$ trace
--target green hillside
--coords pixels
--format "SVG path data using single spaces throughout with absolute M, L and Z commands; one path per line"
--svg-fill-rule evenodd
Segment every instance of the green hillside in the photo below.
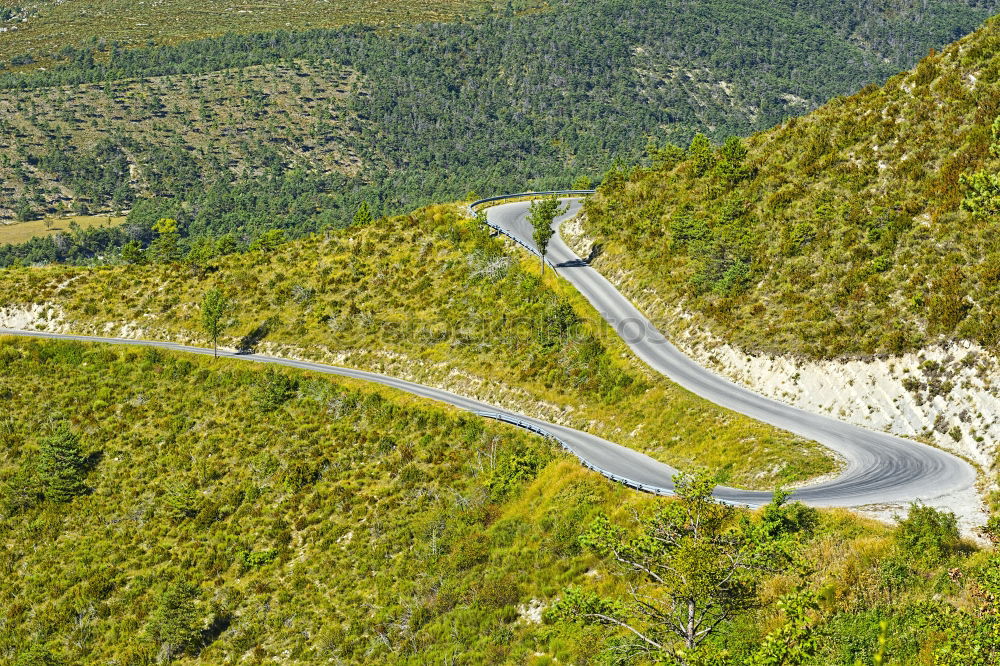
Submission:
M 968 339 L 993 349 L 1000 343 L 1000 236 L 997 232 L 1000 113 L 1000 24 L 993 19 L 983 29 L 922 61 L 914 70 L 891 78 L 884 87 L 869 86 L 853 97 L 835 99 L 817 111 L 741 141 L 714 148 L 699 139 L 684 151 L 664 146 L 651 151 L 652 165 L 614 174 L 588 206 L 585 232 L 606 250 L 596 265 L 609 271 L 624 269 L 617 279 L 633 298 L 658 317 L 662 326 L 679 332 L 682 326 L 673 305 L 693 314 L 693 322 L 744 348 L 822 358 L 857 354 L 896 353 L 938 341 Z
M 822 359 L 893 353 L 962 340 L 1000 349 L 1000 21 L 997 0 L 771 0 L 634 0 L 394 3 L 303 0 L 193 4 L 190 0 L 0 0 L 0 225 L 0 237 L 29 240 L 0 246 L 0 327 L 223 347 L 224 358 L 139 347 L 0 335 L 0 663 L 21 666 L 84 664 L 453 664 L 741 666 L 1000 666 L 1000 515 L 965 536 L 954 514 L 914 503 L 893 527 L 850 511 L 807 508 L 781 489 L 837 475 L 841 462 L 819 445 L 724 409 L 681 389 L 644 364 L 574 288 L 454 203 L 501 191 L 600 183 L 565 235 L 667 334 L 707 331 L 744 349 Z M 606 480 L 544 437 L 375 384 L 226 356 L 232 349 L 378 372 L 450 391 L 606 438 L 681 469 L 675 498 L 654 497 Z M 715 484 L 777 491 L 770 505 L 754 510 L 713 501 Z M 950 391 L 928 360 L 929 394 Z M 1000 508 L 994 487 L 980 487 L 995 514 Z
M 205 346 L 211 341 L 202 330 L 201 303 L 207 290 L 217 285 L 232 303 L 222 344 L 371 370 L 442 386 L 526 413 L 590 431 L 685 469 L 707 466 L 724 481 L 760 488 L 801 481 L 837 468 L 823 447 L 714 406 L 674 386 L 633 357 L 615 333 L 572 288 L 549 275 L 541 282 L 537 263 L 512 253 L 474 221 L 459 218 L 451 206 L 440 206 L 350 230 L 341 230 L 246 253 L 213 257 L 214 245 L 198 264 L 122 265 L 95 269 L 58 266 L 6 270 L 0 283 L 0 305 L 19 309 L 42 308 L 41 328 L 92 334 L 182 340 Z
M 0 339 L 0 391 L 5 407 L 0 426 L 0 660 L 13 664 L 96 663 L 375 663 L 604 663 L 628 645 L 622 630 L 561 620 L 549 610 L 571 588 L 613 599 L 626 599 L 629 582 L 578 540 L 599 514 L 628 528 L 635 517 L 673 504 L 607 482 L 536 437 L 389 391 L 309 373 L 151 350 L 5 338 Z M 700 663 L 753 664 L 772 663 L 853 664 L 882 650 L 893 663 L 952 664 L 995 663 L 997 616 L 988 596 L 996 589 L 996 558 L 954 541 L 944 521 L 912 520 L 896 531 L 837 512 L 819 513 L 788 505 L 763 516 L 736 510 L 731 527 L 776 530 L 798 564 L 778 574 L 767 574 L 747 604 L 692 656 Z M 816 605 L 791 605 L 786 594 L 800 590 L 815 595 Z M 886 621 L 886 647 L 878 648 L 879 621 Z M 795 661 L 765 661 L 788 649 Z
M 489 660 L 523 657 L 530 646 L 548 642 L 542 627 L 517 623 L 517 605 L 556 594 L 563 584 L 580 579 L 590 563 L 575 545 L 577 522 L 613 497 L 640 505 L 649 501 L 605 483 L 536 437 L 393 393 L 326 377 L 149 351 L 4 339 L 0 343 L 5 410 L 0 458 L 3 497 L 0 565 L 6 580 L 0 587 L 0 660 L 37 664 L 45 652 L 65 663 L 98 662 L 144 664 L 186 651 L 211 664 L 242 656 L 254 664 L 279 654 L 294 660 L 379 660 L 476 653 Z M 82 495 L 63 502 L 52 499 L 38 460 L 57 424 L 66 424 L 87 455 Z M 183 600 L 194 599 L 193 617 L 185 621 Z M 521 566 L 528 552 L 534 567 Z
M 42 67 L 18 66 L 0 75 L 0 137 L 0 220 L 29 219 L 61 210 L 109 212 L 169 206 L 187 235 L 238 232 L 251 238 L 274 226 L 299 235 L 329 225 L 347 225 L 364 199 L 380 214 L 399 214 L 430 203 L 460 199 L 467 194 L 567 186 L 580 176 L 596 180 L 617 159 L 638 160 L 649 138 L 685 142 L 699 130 L 719 140 L 765 128 L 874 81 L 882 81 L 927 52 L 974 28 L 996 8 L 993 1 L 971 6 L 959 0 L 914 3 L 878 2 L 856 7 L 830 0 L 809 5 L 783 0 L 766 7 L 748 0 L 665 4 L 648 0 L 600 0 L 592 4 L 565 0 L 538 11 L 517 13 L 508 8 L 472 19 L 389 32 L 362 27 L 305 30 L 294 20 L 285 32 L 230 35 L 163 46 L 126 48 L 111 41 L 63 46 Z M 0 266 L 15 261 L 85 261 L 127 241 L 124 231 L 70 234 L 0 251 Z M 173 33 L 186 21 L 170 20 L 178 2 L 170 2 L 151 20 Z M 25 30 L 45 33 L 45 13 L 4 36 L 16 40 Z M 149 219 L 138 213 L 130 222 L 133 236 L 149 241 Z M 45 5 L 46 11 L 72 13 L 86 2 Z M 192 24 L 190 36 L 203 34 Z

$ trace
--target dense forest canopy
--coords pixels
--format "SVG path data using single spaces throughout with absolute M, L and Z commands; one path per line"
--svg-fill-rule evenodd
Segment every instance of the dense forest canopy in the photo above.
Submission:
M 297 235 L 332 223 L 347 224 L 362 201 L 369 201 L 379 215 L 407 210 L 428 202 L 460 198 L 468 193 L 565 186 L 582 174 L 596 180 L 615 160 L 638 161 L 649 138 L 684 142 L 699 129 L 717 140 L 763 128 L 873 81 L 881 81 L 919 55 L 974 26 L 994 8 L 957 2 L 848 4 L 776 2 L 766 7 L 754 2 L 653 2 L 649 0 L 600 0 L 595 3 L 557 3 L 545 11 L 519 15 L 506 11 L 475 21 L 436 24 L 389 34 L 363 27 L 220 37 L 164 47 L 126 49 L 114 44 L 61 50 L 61 63 L 44 71 L 13 72 L 0 77 L 7 106 L 28 111 L 9 124 L 0 148 L 1 214 L 24 218 L 80 206 L 93 210 L 136 207 L 127 227 L 45 239 L 0 252 L 0 263 L 88 259 L 133 239 L 148 243 L 152 208 L 171 211 L 185 236 L 237 232 L 249 239 L 275 226 Z M 256 108 L 257 117 L 247 119 L 238 161 L 230 165 L 196 140 L 202 98 L 237 95 L 242 105 Z M 224 70 L 247 84 L 243 89 L 186 89 L 168 77 L 205 75 Z M 358 170 L 310 159 L 306 127 L 312 136 L 329 137 Z M 275 104 L 307 106 L 315 94 L 333 98 L 330 85 L 346 92 L 313 113 L 275 115 Z M 68 100 L 100 94 L 127 111 L 104 117 Z M 259 90 L 247 68 L 272 65 L 284 68 L 287 80 Z M 169 134 L 155 135 L 137 129 L 147 119 L 165 119 Z M 206 121 L 208 134 L 223 132 L 225 120 Z

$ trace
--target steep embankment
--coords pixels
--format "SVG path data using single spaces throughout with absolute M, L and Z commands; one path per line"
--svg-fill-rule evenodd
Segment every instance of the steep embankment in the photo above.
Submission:
M 271 249 L 213 259 L 202 265 L 163 264 L 98 268 L 45 267 L 7 270 L 0 281 L 0 326 L 204 343 L 199 305 L 209 287 L 219 286 L 234 303 L 223 345 L 255 347 L 275 355 L 304 358 L 380 372 L 442 388 L 550 421 L 584 430 L 648 454 L 683 470 L 702 465 L 721 472 L 720 482 L 767 489 L 778 483 L 794 483 L 835 470 L 836 464 L 821 447 L 707 403 L 665 381 L 627 353 L 619 338 L 572 289 L 549 276 L 541 282 L 534 261 L 521 265 L 477 223 L 459 219 L 452 208 L 442 206 L 358 229 L 336 231 Z
M 984 461 L 992 461 L 1000 408 L 993 388 L 1000 379 L 995 353 L 1000 320 L 1000 237 L 995 216 L 997 187 L 988 179 L 1000 169 L 1000 125 L 993 124 L 1000 108 L 1000 24 L 993 20 L 981 30 L 922 61 L 917 68 L 847 99 L 836 99 L 814 113 L 717 149 L 697 140 L 688 150 L 654 149 L 652 167 L 612 175 L 589 205 L 581 227 L 568 230 L 580 250 L 598 242 L 605 251 L 594 263 L 693 355 L 763 392 L 794 403 L 956 447 Z

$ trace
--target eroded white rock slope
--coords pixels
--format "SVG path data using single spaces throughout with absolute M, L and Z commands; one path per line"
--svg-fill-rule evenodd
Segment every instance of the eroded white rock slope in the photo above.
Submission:
M 856 424 L 905 436 L 928 439 L 938 446 L 959 454 L 989 470 L 996 458 L 1000 431 L 1000 362 L 980 347 L 968 342 L 932 347 L 895 357 L 837 361 L 811 361 L 779 356 L 749 355 L 702 332 L 689 332 L 678 340 L 683 350 L 701 363 L 762 394 L 814 412 L 825 413 Z

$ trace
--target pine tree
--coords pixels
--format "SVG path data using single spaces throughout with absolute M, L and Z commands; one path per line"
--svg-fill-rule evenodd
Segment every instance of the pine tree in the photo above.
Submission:
M 121 257 L 122 261 L 128 264 L 139 265 L 145 263 L 145 254 L 140 243 L 135 240 L 130 240 L 121 247 Z
M 151 227 L 158 235 L 149 248 L 151 254 L 158 262 L 168 262 L 177 261 L 180 257 L 180 236 L 176 220 L 172 218 L 161 218 Z
M 41 440 L 38 464 L 38 476 L 45 499 L 57 502 L 69 502 L 73 497 L 84 493 L 86 489 L 83 480 L 85 475 L 87 458 L 79 443 L 79 437 L 65 424 L 61 424 L 52 435 Z
M 371 224 L 374 220 L 373 215 L 366 201 L 362 201 L 353 218 L 352 224 L 356 226 Z
M 196 601 L 198 594 L 197 588 L 184 582 L 170 585 L 161 595 L 157 607 L 151 618 L 149 631 L 153 639 L 160 645 L 162 656 L 168 661 L 196 645 L 200 636 L 199 617 Z
M 714 150 L 710 141 L 705 135 L 698 133 L 693 138 L 687 151 L 688 157 L 693 165 L 693 175 L 697 177 L 701 177 L 711 169 L 715 163 Z

